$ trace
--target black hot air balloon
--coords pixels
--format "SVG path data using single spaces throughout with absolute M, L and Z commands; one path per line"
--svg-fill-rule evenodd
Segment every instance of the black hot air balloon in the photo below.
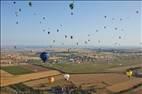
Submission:
M 65 35 L 65 38 L 67 38 L 67 35 Z
M 19 12 L 21 12 L 21 8 L 19 8 Z
M 57 29 L 57 32 L 59 32 L 59 29 Z
M 15 0 L 13 3 L 14 4 L 16 4 Z
M 70 36 L 71 39 L 73 39 L 73 36 Z
M 139 12 L 137 9 L 136 13 L 138 14 Z
M 29 2 L 29 6 L 32 7 L 32 2 Z
M 42 52 L 40 55 L 41 60 L 45 63 L 47 60 L 48 62 L 49 54 L 46 52 Z
M 47 33 L 50 34 L 50 32 Z
M 72 3 L 70 3 L 69 6 L 72 11 L 74 7 L 74 4 Z

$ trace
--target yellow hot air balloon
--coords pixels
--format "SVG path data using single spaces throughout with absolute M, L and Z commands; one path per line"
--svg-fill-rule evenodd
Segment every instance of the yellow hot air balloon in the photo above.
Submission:
M 128 70 L 127 72 L 126 70 L 126 74 L 130 79 L 132 77 L 133 73 L 133 71 L 132 70 Z

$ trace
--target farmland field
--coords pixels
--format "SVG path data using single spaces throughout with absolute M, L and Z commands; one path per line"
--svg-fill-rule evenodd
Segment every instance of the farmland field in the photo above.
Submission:
M 141 58 L 123 58 L 119 59 L 120 58 L 116 59 L 108 63 L 107 62 L 91 63 L 78 64 L 74 63 L 63 63 L 53 64 L 37 62 L 35 64 L 33 61 L 33 64 L 41 66 L 48 68 L 51 68 L 59 70 L 64 72 L 71 73 L 90 73 L 105 72 L 109 72 L 111 68 L 118 68 L 122 67 L 123 68 L 124 66 L 124 69 L 128 67 L 131 66 L 139 65 L 141 64 L 140 60 L 141 62 Z M 121 71 L 120 68 L 119 70 Z M 122 70 L 124 71 L 126 70 Z M 113 72 L 112 70 L 111 72 Z
M 23 74 L 32 73 L 33 71 L 29 69 L 25 69 L 24 67 L 20 66 L 7 66 L 5 67 L 1 67 L 1 69 L 7 72 L 15 75 L 19 75 Z

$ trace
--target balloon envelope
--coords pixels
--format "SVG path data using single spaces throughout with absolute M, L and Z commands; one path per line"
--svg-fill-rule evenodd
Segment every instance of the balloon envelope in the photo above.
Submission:
M 40 55 L 41 60 L 44 62 L 46 62 L 48 60 L 49 56 L 47 52 L 42 52 Z
M 74 4 L 72 3 L 70 4 L 69 5 L 70 9 L 73 10 L 74 6 Z
M 69 80 L 70 76 L 69 74 L 65 74 L 64 76 L 65 80 Z
M 49 83 L 53 83 L 55 80 L 55 78 L 53 77 L 49 77 L 48 79 Z

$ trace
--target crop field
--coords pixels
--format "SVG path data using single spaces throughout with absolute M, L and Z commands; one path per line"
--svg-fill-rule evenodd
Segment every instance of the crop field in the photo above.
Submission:
M 130 79 L 125 75 L 124 74 L 108 73 L 104 73 L 100 74 L 72 74 L 70 80 L 68 81 L 64 80 L 63 75 L 55 76 L 55 82 L 51 83 L 53 84 L 48 83 L 48 78 L 45 78 L 37 80 L 25 82 L 24 84 L 35 89 L 45 90 L 55 86 L 63 86 L 70 83 L 74 83 L 78 88 L 80 86 L 85 87 L 89 87 L 87 86 L 95 87 L 97 91 L 97 94 L 101 94 L 105 91 L 115 92 L 116 91 L 122 90 L 126 88 L 130 88 L 136 85 L 136 84 L 140 84 L 142 80 L 140 78 L 136 78 L 134 77 Z M 141 90 L 141 86 L 140 88 L 139 86 L 140 90 L 139 88 L 137 91 Z M 109 90 L 114 89 L 111 91 Z M 121 85 L 121 87 L 118 86 Z M 111 93 L 106 93 L 109 94 Z M 132 94 L 134 94 L 133 92 Z
M 130 80 L 125 74 L 126 70 L 127 69 L 141 66 L 141 62 L 142 58 L 133 56 L 133 57 L 123 57 L 118 56 L 118 57 L 114 59 L 109 61 L 103 60 L 102 61 L 96 60 L 95 62 L 83 63 L 78 64 L 78 63 L 69 62 L 65 61 L 61 61 L 57 63 L 48 63 L 50 62 L 43 63 L 39 60 L 32 60 L 27 63 L 23 65 L 19 65 L 3 66 L 1 68 L 1 72 L 3 77 L 1 77 L 3 86 L 11 85 L 16 84 L 22 84 L 26 88 L 31 88 L 37 90 L 41 90 L 45 91 L 52 88 L 53 87 L 59 86 L 64 87 L 64 86 L 72 83 L 76 86 L 78 87 L 82 86 L 83 88 L 94 87 L 96 90 L 97 94 L 102 94 L 105 92 L 109 92 L 105 94 L 111 94 L 110 92 L 114 92 L 124 91 L 128 89 L 128 91 L 124 92 L 121 93 L 128 94 L 130 94 L 126 92 L 131 92 L 134 94 L 133 92 L 141 92 L 141 88 L 142 87 L 138 87 L 139 89 L 136 88 L 136 90 L 130 89 L 134 86 L 141 83 L 141 78 L 132 77 Z M 68 81 L 65 80 L 63 75 L 66 73 L 70 74 L 70 80 Z M 52 83 L 49 83 L 49 77 L 53 76 L 56 80 Z M 15 85 L 16 90 L 17 89 L 17 85 Z M 139 71 L 142 71 L 142 69 L 139 69 Z
M 13 75 L 5 71 L 1 70 L 0 69 L 0 73 L 1 79 L 6 78 L 14 76 Z
M 24 67 L 20 66 L 16 65 L 18 66 L 11 66 L 1 67 L 1 69 L 5 71 L 14 75 L 19 75 L 23 74 L 32 73 L 33 71 L 29 69 L 25 69 Z
M 87 63 L 81 64 L 71 63 L 67 63 L 51 64 L 47 64 L 49 63 L 44 64 L 39 62 L 38 64 L 38 62 L 34 63 L 36 65 L 43 66 L 43 67 L 56 69 L 67 73 L 90 73 L 105 72 L 113 72 L 113 68 L 115 69 L 114 71 L 117 69 L 115 68 L 120 68 L 117 70 L 121 71 L 121 67 L 123 69 L 123 73 L 129 66 L 133 67 L 131 66 L 140 66 L 140 64 L 141 64 L 139 60 L 134 59 L 132 61 L 132 59 L 128 61 L 130 61 L 132 62 L 128 62 L 127 60 L 122 61 L 124 60 L 113 62 L 114 63 L 108 63 L 104 62 L 100 63 Z

